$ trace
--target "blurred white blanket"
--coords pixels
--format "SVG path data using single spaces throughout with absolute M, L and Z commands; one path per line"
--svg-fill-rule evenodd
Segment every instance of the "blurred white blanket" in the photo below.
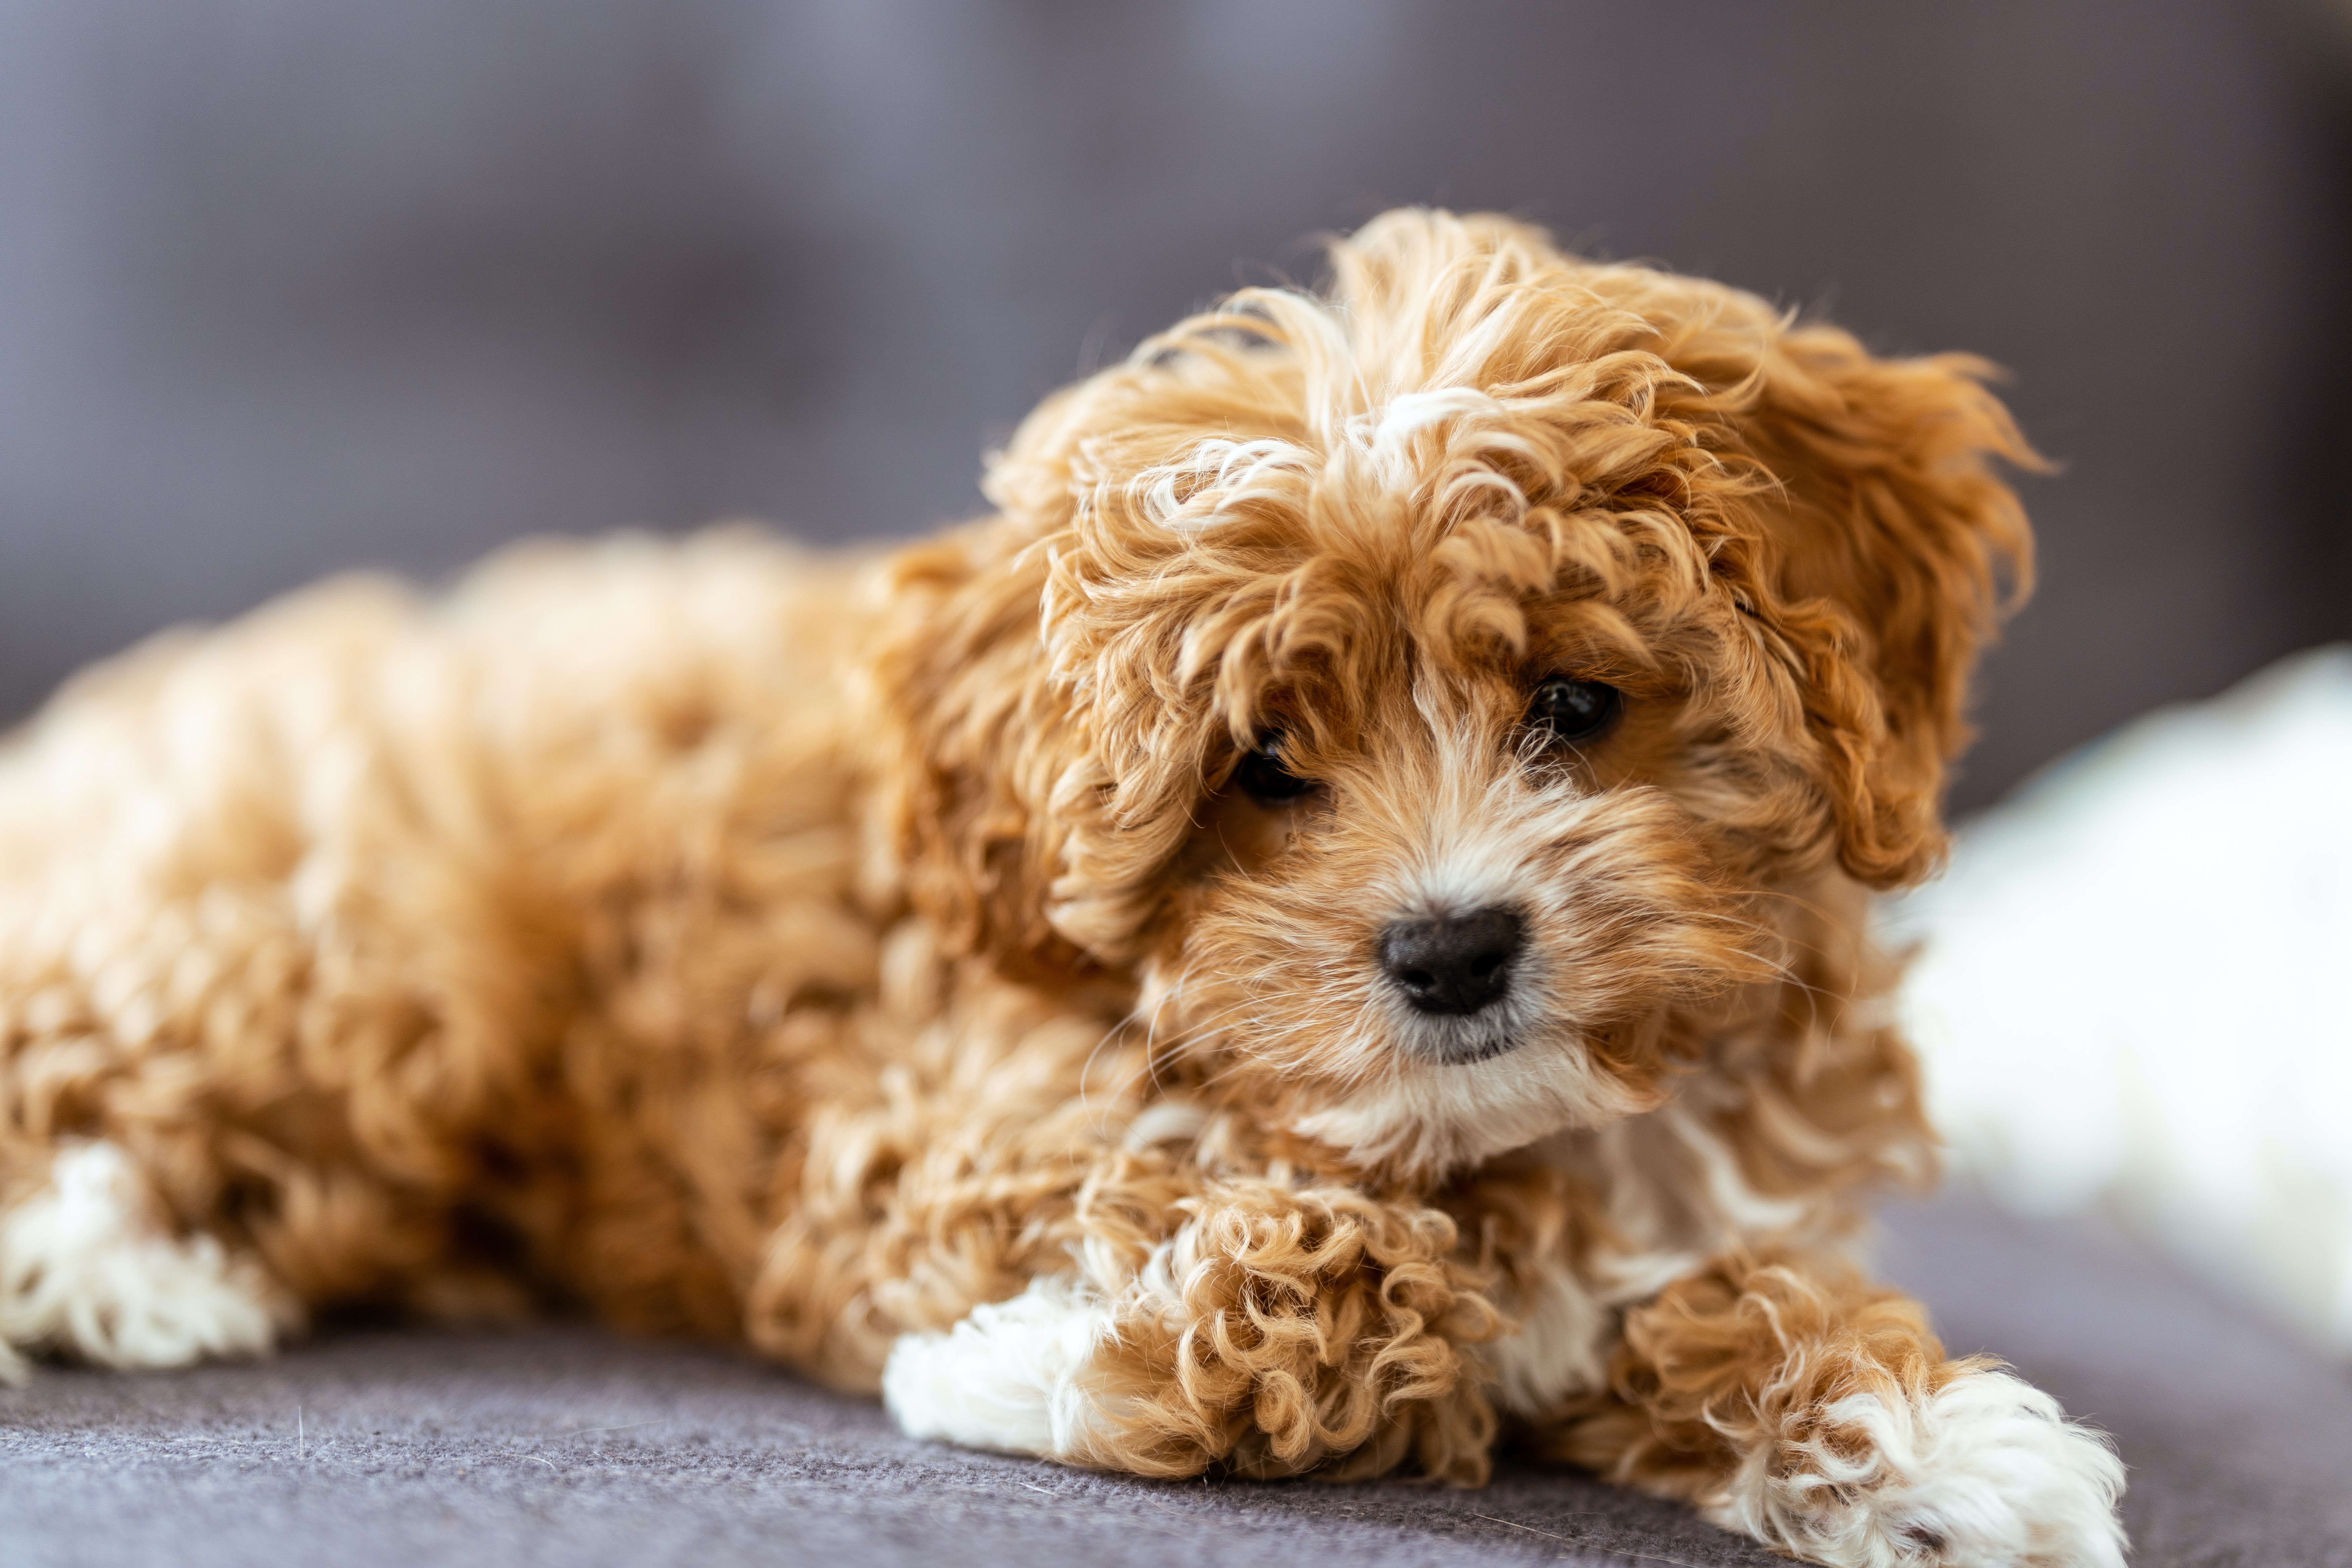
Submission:
M 1885 910 L 1891 940 L 1922 944 L 1905 991 L 1905 1013 L 1925 1063 L 1930 1107 L 1959 1173 L 2014 1210 L 2039 1215 L 2102 1212 L 2238 1289 L 2336 1353 L 2352 1355 L 2352 647 L 2335 647 L 2286 659 L 2211 702 L 2155 712 L 2059 764 L 1963 830 L 1947 876 Z

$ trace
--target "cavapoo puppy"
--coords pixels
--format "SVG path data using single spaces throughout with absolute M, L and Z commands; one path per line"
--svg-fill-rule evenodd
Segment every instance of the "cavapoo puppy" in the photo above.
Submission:
M 2117 1564 L 2120 1467 L 2099 1438 L 1996 1363 L 1946 1358 L 1919 1308 L 1848 1260 L 1872 1194 L 1930 1163 L 1912 1058 L 1890 1026 L 1866 899 L 1929 872 L 1973 658 L 2028 559 L 2027 524 L 1995 464 L 2034 459 L 1968 357 L 1888 360 L 1717 284 L 1568 257 L 1509 221 L 1407 210 L 1337 244 L 1328 293 L 1245 289 L 1044 403 L 987 470 L 990 518 L 885 555 L 822 557 L 742 534 L 518 550 L 430 601 L 373 579 L 329 584 L 215 633 L 160 641 L 81 677 L 0 753 L 0 1345 L 141 1367 L 263 1350 L 318 1310 L 362 1301 L 455 1315 L 570 1300 L 631 1331 L 728 1337 L 887 1405 L 910 1433 L 1148 1476 L 1418 1473 L 1475 1485 L 1498 1438 L 1696 1505 L 1711 1521 L 1823 1564 Z

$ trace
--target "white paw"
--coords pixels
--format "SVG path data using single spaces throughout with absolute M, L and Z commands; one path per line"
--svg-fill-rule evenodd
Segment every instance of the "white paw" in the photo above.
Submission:
M 2098 1434 L 2067 1421 L 2051 1396 L 2002 1372 L 1962 1374 L 1920 1405 L 1887 1400 L 1873 1393 L 1853 1394 L 1830 1405 L 1812 1436 L 1757 1457 L 1710 1516 L 1808 1560 L 1843 1568 L 1884 1568 L 1933 1564 L 1939 1568 L 2122 1568 L 2126 1541 L 2114 1510 L 2124 1487 L 2124 1468 Z
M 1069 1280 L 1037 1279 L 1022 1294 L 1006 1301 L 979 1306 L 945 1333 L 908 1333 L 896 1340 L 882 1375 L 884 1404 L 908 1434 L 977 1447 L 1063 1459 L 1085 1458 L 1091 1406 L 1078 1382 L 1095 1351 L 1110 1331 L 1109 1313 Z
M 252 1264 L 228 1258 L 216 1240 L 205 1235 L 175 1239 L 163 1226 L 142 1175 L 121 1150 L 103 1142 L 75 1145 L 58 1154 L 48 1185 L 0 1215 L 0 1381 L 20 1381 L 25 1368 L 17 1349 L 56 1349 L 103 1364 L 122 1369 L 179 1366 L 204 1357 L 265 1353 L 292 1313 Z

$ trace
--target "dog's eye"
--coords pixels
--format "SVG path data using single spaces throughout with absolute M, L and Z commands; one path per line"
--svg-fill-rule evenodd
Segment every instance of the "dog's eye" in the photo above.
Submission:
M 1282 737 L 1278 732 L 1263 736 L 1255 748 L 1244 756 L 1234 775 L 1234 783 L 1252 798 L 1265 805 L 1281 805 L 1297 800 L 1318 788 L 1318 781 L 1291 773 L 1280 758 Z
M 1617 688 L 1600 682 L 1553 675 L 1540 683 L 1532 695 L 1525 723 L 1558 742 L 1579 743 L 1597 738 L 1612 725 L 1622 710 L 1622 696 Z

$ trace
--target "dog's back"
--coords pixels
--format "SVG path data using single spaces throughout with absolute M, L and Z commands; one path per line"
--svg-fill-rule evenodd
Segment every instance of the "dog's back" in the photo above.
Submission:
M 58 1135 L 100 1127 L 156 1184 L 152 1194 L 107 1176 L 119 1207 L 234 1216 L 276 1279 L 308 1302 L 390 1295 L 416 1307 L 465 1310 L 501 1305 L 520 1261 L 537 1276 L 590 1279 L 608 1313 L 650 1327 L 738 1332 L 740 1280 L 759 1238 L 735 1170 L 703 1191 L 688 1173 L 747 1129 L 728 1021 L 873 973 L 876 938 L 854 900 L 849 655 L 866 622 L 855 563 L 724 531 L 677 545 L 639 539 L 517 549 L 429 601 L 383 580 L 346 579 L 297 595 L 222 631 L 164 637 L 80 679 L 0 752 L 0 1020 L 17 1107 L 0 1147 L 0 1201 L 47 1182 Z

